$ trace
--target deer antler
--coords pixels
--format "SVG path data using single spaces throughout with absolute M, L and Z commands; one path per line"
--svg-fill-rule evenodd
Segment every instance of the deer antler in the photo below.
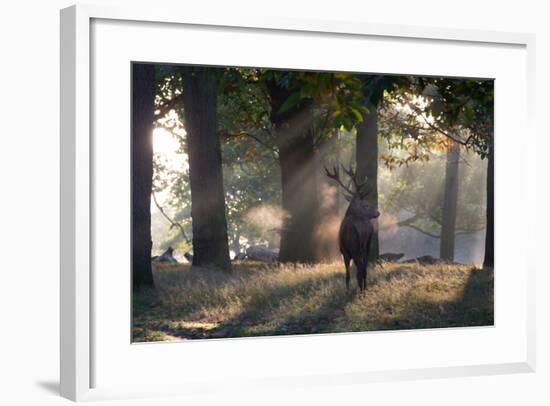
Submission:
M 340 176 L 339 169 L 337 165 L 333 166 L 333 170 L 332 174 L 326 166 L 324 167 L 327 177 L 336 181 L 344 190 L 346 192 L 351 196 L 352 196 L 356 193 L 350 188 L 350 185 L 346 185 L 341 181 Z
M 352 166 L 350 165 L 349 169 L 346 169 L 342 164 L 342 168 L 344 172 L 348 175 L 351 181 L 352 182 L 353 182 L 356 193 L 360 195 L 361 197 L 365 197 L 370 191 L 369 190 L 365 190 L 363 189 L 367 184 L 368 181 L 366 177 L 363 182 L 359 182 L 357 178 L 357 172 L 353 170 Z

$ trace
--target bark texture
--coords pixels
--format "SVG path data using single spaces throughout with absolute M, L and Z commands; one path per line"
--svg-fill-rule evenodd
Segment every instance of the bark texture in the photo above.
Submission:
M 281 234 L 279 262 L 291 262 L 308 263 L 315 262 L 319 256 L 316 247 L 315 234 L 319 221 L 320 206 L 319 201 L 318 178 L 316 171 L 316 166 L 313 126 L 314 115 L 312 101 L 303 101 L 297 106 L 283 113 L 279 113 L 281 106 L 290 95 L 288 90 L 272 82 L 267 85 L 271 101 L 271 119 L 275 132 L 279 154 L 279 160 L 281 172 L 282 200 L 282 207 L 285 213 Z
M 221 146 L 218 134 L 217 105 L 217 79 L 214 69 L 199 67 L 181 67 L 183 86 L 183 103 L 188 157 L 192 207 L 191 211 L 193 236 L 193 266 L 219 269 L 225 271 L 231 271 L 231 264 L 229 254 L 222 169 Z
M 453 142 L 449 147 L 446 157 L 446 166 L 445 181 L 444 198 L 442 216 L 442 226 L 440 246 L 440 258 L 445 260 L 454 261 L 456 221 L 458 192 L 458 179 L 460 152 L 460 144 Z
M 341 212 L 341 204 L 346 201 L 341 195 L 341 191 L 338 183 L 326 175 L 325 168 L 341 167 L 340 154 L 338 150 L 339 131 L 334 131 L 323 145 L 323 153 L 319 154 L 318 161 L 317 176 L 319 177 L 320 195 L 320 223 L 316 232 L 317 249 L 319 254 L 319 260 L 326 262 L 331 262 L 341 258 L 341 255 L 338 244 L 338 236 L 339 226 L 342 219 Z
M 154 84 L 155 74 L 154 65 L 146 64 L 133 64 L 132 71 L 132 277 L 134 290 L 143 286 L 154 286 L 151 264 L 151 251 L 152 247 L 151 232 L 151 214 L 150 210 L 151 202 L 153 167 L 153 154 L 152 137 L 154 117 Z
M 358 179 L 362 180 L 367 179 L 367 187 L 369 191 L 367 198 L 368 204 L 378 209 L 378 128 L 377 107 L 373 105 L 368 106 L 369 112 L 363 115 L 363 121 L 356 126 L 357 135 L 356 142 L 356 153 L 357 171 Z M 369 261 L 374 261 L 378 259 L 379 253 L 379 247 L 378 228 L 374 227 L 369 248 Z
M 489 150 L 488 160 L 486 193 L 487 193 L 486 223 L 486 228 L 485 251 L 483 266 L 486 267 L 494 267 L 494 147 L 491 143 Z

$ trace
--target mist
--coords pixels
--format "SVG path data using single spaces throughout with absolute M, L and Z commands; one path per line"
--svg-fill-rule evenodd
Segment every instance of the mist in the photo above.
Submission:
M 301 245 L 317 263 L 339 259 L 338 231 L 348 205 L 343 188 L 326 177 L 325 168 L 342 167 L 357 168 L 357 126 L 347 129 L 342 125 L 329 133 L 315 126 L 322 120 L 322 110 L 305 109 L 279 129 L 265 116 L 253 125 L 258 128 L 222 138 L 221 151 L 228 243 L 231 257 L 253 245 L 262 246 L 272 250 L 280 250 L 282 239 L 293 245 Z M 378 115 L 378 144 L 377 197 L 380 217 L 372 222 L 378 234 L 379 253 L 403 254 L 403 260 L 426 256 L 440 258 L 443 231 L 446 181 L 452 178 L 455 194 L 453 211 L 454 249 L 453 261 L 468 264 L 482 264 L 485 245 L 487 160 L 480 151 L 467 145 L 458 147 L 458 162 L 449 174 L 449 151 L 452 144 L 448 137 L 430 127 L 433 116 L 421 119 L 416 109 L 428 110 L 429 102 L 423 95 L 398 92 L 392 96 L 385 94 Z M 164 130 L 155 130 L 154 147 L 154 189 L 158 205 L 151 205 L 153 254 L 157 255 L 172 246 L 180 260 L 184 252 L 192 252 L 191 192 L 187 151 L 187 137 L 182 118 L 171 109 L 162 123 Z M 260 88 L 250 87 L 247 91 L 253 95 L 260 110 L 248 111 L 250 104 L 234 98 L 225 99 L 219 104 L 220 126 L 230 133 L 235 124 L 227 121 L 249 114 L 261 117 L 271 107 L 262 105 L 263 95 Z M 431 94 L 435 85 L 429 84 L 424 90 Z M 287 154 L 285 166 L 281 160 L 281 153 Z M 304 150 L 304 138 L 310 145 Z
M 494 208 L 493 80 L 278 70 L 255 68 L 134 64 L 132 187 L 132 281 L 134 294 L 133 339 L 137 341 L 215 338 L 246 336 L 493 325 Z
M 429 211 L 434 216 L 440 215 L 444 189 L 445 152 L 431 152 L 429 160 L 412 162 L 390 169 L 381 159 L 378 167 L 379 181 L 378 185 L 380 218 L 374 222 L 379 233 L 380 253 L 404 253 L 404 260 L 427 255 L 439 258 L 440 238 L 433 237 L 441 233 L 441 225 L 433 218 L 421 217 L 411 226 L 402 224 L 422 211 Z M 461 153 L 458 173 L 459 195 L 457 207 L 457 228 L 455 244 L 455 262 L 467 264 L 480 264 L 483 260 L 485 237 L 485 221 L 486 199 L 485 189 L 487 162 L 473 152 L 465 150 Z M 240 252 L 250 246 L 260 245 L 273 249 L 279 249 L 280 232 L 287 214 L 281 207 L 279 194 L 275 193 L 253 203 L 246 209 L 238 225 Z M 348 204 L 338 187 L 327 182 L 323 166 L 330 163 L 321 161 L 316 174 L 319 180 L 318 195 L 321 211 L 314 235 L 320 261 L 339 258 L 338 243 L 338 229 Z M 152 215 L 153 252 L 157 256 L 169 246 L 177 247 L 175 256 L 183 261 L 183 252 L 192 249 L 182 238 L 179 231 L 153 206 Z M 354 153 L 353 133 L 343 133 L 339 146 L 340 163 L 350 161 Z M 185 222 L 185 215 L 189 216 L 190 208 L 186 207 L 179 215 L 179 219 L 191 235 L 190 221 Z M 388 152 L 388 144 L 382 139 L 380 156 Z M 178 218 L 178 212 L 165 203 L 170 215 Z M 181 195 L 189 194 L 189 190 L 182 190 Z M 229 190 L 233 187 L 228 183 L 225 190 Z M 181 155 L 181 151 L 174 150 L 173 153 Z M 232 249 L 232 256 L 237 253 L 236 249 Z

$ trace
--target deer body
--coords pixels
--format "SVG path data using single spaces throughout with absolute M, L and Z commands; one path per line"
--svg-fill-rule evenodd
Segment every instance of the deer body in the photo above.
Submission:
M 360 290 L 366 289 L 368 259 L 368 255 L 371 239 L 374 231 L 374 227 L 368 218 L 351 215 L 347 215 L 342 221 L 339 232 L 339 248 L 344 261 L 346 272 L 346 288 L 349 288 L 350 274 L 350 262 L 353 261 L 357 269 L 357 282 Z
M 371 220 L 377 218 L 380 214 L 377 209 L 368 205 L 366 198 L 368 191 L 363 190 L 366 182 L 360 183 L 356 180 L 356 175 L 351 168 L 348 170 L 344 169 L 351 179 L 350 185 L 345 185 L 340 179 L 337 166 L 332 174 L 326 167 L 327 176 L 337 181 L 344 190 L 347 199 L 350 203 L 339 229 L 339 248 L 344 260 L 346 275 L 346 288 L 349 288 L 350 272 L 350 264 L 352 259 L 357 269 L 357 280 L 358 286 L 361 291 L 366 289 L 367 271 L 369 252 L 372 236 L 374 232 L 374 227 Z

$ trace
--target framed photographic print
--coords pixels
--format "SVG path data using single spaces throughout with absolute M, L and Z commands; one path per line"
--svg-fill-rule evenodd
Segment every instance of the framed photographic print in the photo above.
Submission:
M 534 261 L 528 249 L 535 216 L 535 168 L 527 153 L 537 147 L 533 129 L 534 37 L 528 34 L 485 32 L 318 21 L 263 19 L 231 21 L 216 16 L 208 19 L 149 10 L 75 6 L 61 11 L 61 150 L 62 250 L 61 273 L 61 385 L 63 397 L 79 400 L 280 385 L 306 385 L 534 371 Z M 520 239 L 505 233 L 520 206 L 522 221 L 513 222 Z

